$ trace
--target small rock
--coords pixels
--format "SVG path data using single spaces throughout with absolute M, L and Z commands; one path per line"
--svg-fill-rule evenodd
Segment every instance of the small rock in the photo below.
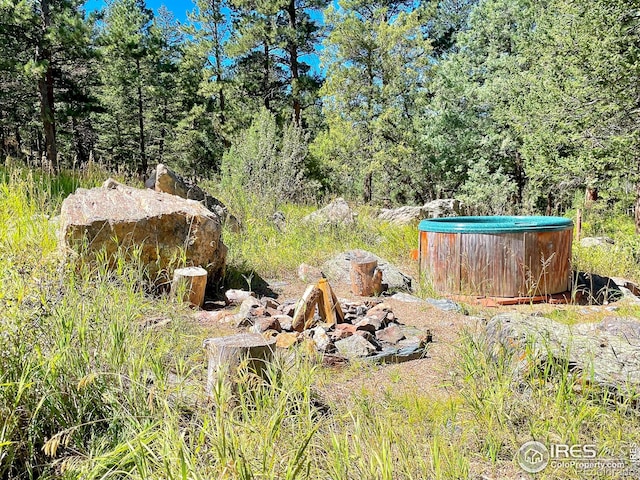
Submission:
M 345 316 L 345 322 L 349 323 L 353 323 L 353 322 L 358 320 L 359 317 L 355 314 L 351 313 L 347 313 Z
M 230 318 L 235 316 L 235 314 L 229 310 L 209 311 L 202 310 L 195 313 L 194 317 L 197 321 L 205 323 L 214 322 L 228 322 Z
M 331 339 L 323 327 L 317 326 L 309 331 L 318 351 L 324 353 L 330 353 L 336 350 Z
M 399 348 L 385 348 L 380 352 L 372 356 L 367 358 L 367 361 L 378 363 L 401 363 L 419 359 L 424 357 L 427 351 L 423 345 L 415 344 Z
M 382 302 L 380 302 L 373 306 L 367 311 L 367 315 L 370 315 L 376 312 L 386 312 L 391 311 L 391 308 L 389 304 Z
M 381 346 L 374 335 L 370 332 L 361 330 L 362 331 L 356 331 L 355 334 L 360 336 L 366 340 L 376 348 L 376 350 L 381 350 Z
M 238 313 L 232 317 L 229 317 L 231 322 L 233 322 L 237 328 L 249 327 L 253 325 L 254 319 L 250 314 L 244 316 Z
M 225 296 L 227 303 L 232 304 L 239 304 L 248 298 L 253 296 L 253 292 L 246 291 L 237 289 L 230 289 L 225 292 Z
M 296 305 L 295 303 L 285 303 L 278 308 L 278 310 L 282 312 L 283 315 L 287 315 L 288 316 L 293 317 L 295 311 Z
M 304 263 L 299 265 L 297 273 L 299 279 L 307 283 L 316 282 L 322 277 L 322 273 L 319 268 L 314 267 Z
M 301 337 L 299 333 L 295 332 L 291 333 L 287 332 L 281 332 L 276 337 L 276 346 L 282 348 L 288 348 L 298 343 Z
M 253 310 L 258 308 L 262 306 L 259 300 L 251 296 L 242 301 L 239 312 L 239 316 L 245 317 L 250 316 Z
M 347 357 L 366 357 L 376 352 L 376 347 L 373 345 L 360 335 L 353 335 L 349 337 L 335 342 L 336 349 L 343 355 Z
M 269 329 L 262 333 L 262 334 L 264 338 L 269 339 L 276 338 L 279 334 L 280 332 L 276 330 L 272 329 Z
M 278 308 L 280 304 L 273 298 L 269 297 L 263 297 L 261 300 L 263 305 L 267 308 L 273 309 L 277 309 Z
M 391 344 L 396 344 L 405 338 L 405 336 L 402 330 L 397 324 L 392 324 L 384 329 L 376 332 L 376 338 L 381 341 Z
M 374 318 L 370 317 L 366 317 L 355 323 L 356 331 L 365 331 L 369 332 L 373 334 L 382 327 L 380 322 L 376 322 Z
M 352 324 L 346 323 L 335 324 L 335 330 L 340 330 L 349 333 L 350 335 L 356 332 L 356 326 Z
M 460 312 L 462 309 L 460 305 L 453 301 L 448 299 L 435 299 L 427 298 L 426 302 L 435 307 L 443 311 L 448 312 Z
M 343 198 L 338 198 L 324 207 L 302 218 L 304 223 L 313 223 L 322 226 L 326 226 L 330 225 L 335 226 L 341 225 L 348 226 L 354 224 L 357 216 L 357 213 L 352 210 Z
M 585 237 L 580 240 L 580 245 L 587 248 L 596 247 L 608 247 L 615 244 L 614 240 L 608 237 L 603 236 L 601 237 Z
M 335 330 L 329 332 L 329 336 L 331 337 L 334 342 L 348 337 L 354 334 L 355 332 L 345 329 L 336 328 Z M 353 325 L 349 325 L 352 326 L 353 328 Z M 344 325 L 346 324 L 341 324 Z
M 253 324 L 250 331 L 261 334 L 269 330 L 273 330 L 279 333 L 282 331 L 279 321 L 274 317 L 258 317 L 253 320 Z
M 275 315 L 271 318 L 276 319 L 277 319 L 280 324 L 283 331 L 292 331 L 292 317 L 288 316 L 289 315 L 277 314 L 279 315 Z
M 426 302 L 422 299 L 413 295 L 407 293 L 401 292 L 399 292 L 389 297 L 398 301 L 409 303 L 424 303 Z
M 286 226 L 286 218 L 283 212 L 279 211 L 275 211 L 273 215 L 271 215 L 270 219 L 277 231 L 281 233 L 285 230 Z

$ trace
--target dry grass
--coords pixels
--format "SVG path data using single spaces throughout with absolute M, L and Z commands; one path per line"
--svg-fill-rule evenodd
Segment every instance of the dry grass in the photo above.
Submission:
M 481 323 L 470 322 L 465 316 L 409 306 L 393 305 L 403 320 L 432 328 L 436 339 L 426 359 L 404 365 L 370 366 L 358 363 L 337 371 L 322 368 L 300 353 L 281 358 L 272 368 L 270 386 L 241 392 L 233 409 L 222 392 L 212 404 L 203 397 L 205 361 L 200 342 L 214 330 L 211 325 L 194 323 L 190 311 L 164 298 L 149 297 L 141 286 L 141 268 L 133 263 L 112 274 L 99 265 L 77 269 L 60 264 L 56 251 L 55 228 L 45 215 L 54 216 L 66 189 L 53 188 L 53 183 L 94 185 L 97 178 L 36 179 L 23 172 L 12 172 L 0 182 L 0 478 L 138 478 L 143 479 L 276 478 L 389 479 L 422 478 L 516 478 L 521 473 L 513 457 L 522 442 L 534 438 L 546 442 L 595 443 L 601 451 L 624 447 L 630 439 L 640 438 L 638 411 L 632 403 L 614 402 L 602 392 L 574 388 L 576 380 L 560 365 L 552 371 L 536 371 L 528 378 L 514 379 L 508 354 L 491 358 L 484 344 Z M 290 272 L 302 260 L 313 264 L 345 248 L 365 247 L 394 261 L 403 261 L 415 241 L 412 230 L 372 226 L 363 212 L 358 228 L 348 232 L 337 230 L 321 236 L 297 222 L 307 210 L 287 206 L 288 235 L 276 234 L 258 209 L 253 217 L 249 204 L 244 217 L 248 227 L 244 234 L 227 236 L 235 269 L 268 277 Z M 569 467 L 547 469 L 538 478 L 579 478 L 580 473 Z M 158 316 L 172 319 L 161 328 L 141 328 L 143 319 Z

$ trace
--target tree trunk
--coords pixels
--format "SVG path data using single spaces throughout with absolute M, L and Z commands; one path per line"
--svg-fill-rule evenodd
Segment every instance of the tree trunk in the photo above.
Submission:
M 214 68 L 216 73 L 216 82 L 218 83 L 219 101 L 220 121 L 223 126 L 226 122 L 225 113 L 225 97 L 222 85 L 223 77 L 222 52 L 219 30 L 218 20 L 214 18 L 213 25 L 213 35 L 215 44 L 214 49 L 214 58 L 215 64 Z M 218 11 L 218 6 L 212 1 L 212 9 L 214 12 Z
M 597 187 L 586 187 L 585 192 L 585 204 L 588 204 L 597 201 L 599 197 L 599 192 Z
M 16 149 L 15 154 L 18 158 L 19 157 L 21 156 L 22 148 L 22 139 L 19 128 L 16 124 L 15 131 L 15 137 Z
M 87 151 L 83 143 L 82 138 L 78 129 L 77 121 L 75 117 L 71 117 L 72 134 L 74 149 L 76 155 L 78 166 L 80 167 L 86 164 L 88 160 L 88 156 Z
M 41 0 L 41 14 L 42 42 L 46 45 L 39 45 L 36 49 L 36 58 L 37 62 L 47 65 L 43 76 L 38 79 L 38 88 L 40 100 L 40 112 L 45 138 L 46 157 L 52 174 L 58 173 L 58 167 L 55 118 L 55 105 L 53 83 L 53 72 L 51 51 L 46 44 L 48 41 L 46 37 L 51 23 L 49 4 L 50 0 Z
M 296 39 L 297 26 L 295 0 L 289 0 L 287 10 L 289 17 L 289 25 L 291 32 L 288 42 L 288 51 L 290 59 L 291 81 L 291 88 L 293 103 L 293 113 L 294 121 L 297 126 L 300 126 L 301 122 L 301 107 L 299 87 L 298 47 Z
M 270 65 L 269 62 L 269 46 L 267 41 L 264 41 L 263 44 L 264 57 L 263 68 L 264 68 L 263 75 L 263 84 L 264 106 L 266 109 L 270 110 L 269 74 Z
M 635 226 L 636 234 L 640 234 L 640 177 L 637 181 L 636 186 L 636 196 L 634 213 L 635 215 Z
M 167 126 L 167 113 L 168 107 L 167 103 L 167 99 L 165 96 L 163 103 L 162 125 L 159 146 L 157 163 L 163 163 L 163 155 L 164 151 L 165 139 L 167 131 L 166 124 Z
M 365 176 L 364 181 L 363 201 L 367 204 L 371 203 L 372 199 L 372 186 L 373 176 L 372 172 L 368 172 Z
M 139 135 L 139 145 L 141 161 L 138 172 L 141 175 L 145 175 L 148 167 L 145 149 L 144 121 L 143 114 L 142 80 L 141 73 L 140 59 L 136 58 L 137 88 L 138 102 L 138 113 Z

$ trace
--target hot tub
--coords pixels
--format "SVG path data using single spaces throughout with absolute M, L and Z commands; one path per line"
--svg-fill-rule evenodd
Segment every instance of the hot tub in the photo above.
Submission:
M 573 224 L 571 220 L 560 217 L 518 216 L 471 216 L 428 219 L 419 223 L 419 258 L 421 272 L 439 293 L 501 297 L 528 297 L 557 294 L 570 290 L 571 282 L 571 252 L 573 232 Z

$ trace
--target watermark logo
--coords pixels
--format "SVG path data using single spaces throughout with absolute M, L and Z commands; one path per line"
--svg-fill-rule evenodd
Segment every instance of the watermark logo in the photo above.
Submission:
M 553 444 L 545 445 L 537 441 L 529 441 L 520 447 L 516 456 L 518 463 L 523 470 L 529 473 L 538 473 L 546 468 L 557 469 L 570 469 L 579 473 L 579 478 L 608 476 L 607 477 L 640 479 L 640 446 L 636 443 L 619 445 L 614 447 L 608 446 L 599 450 L 595 444 Z
M 549 458 L 550 458 L 548 450 L 544 444 L 536 441 L 529 441 L 521 446 L 517 454 L 517 460 L 521 468 L 528 473 L 537 473 L 543 470 L 549 462 Z

